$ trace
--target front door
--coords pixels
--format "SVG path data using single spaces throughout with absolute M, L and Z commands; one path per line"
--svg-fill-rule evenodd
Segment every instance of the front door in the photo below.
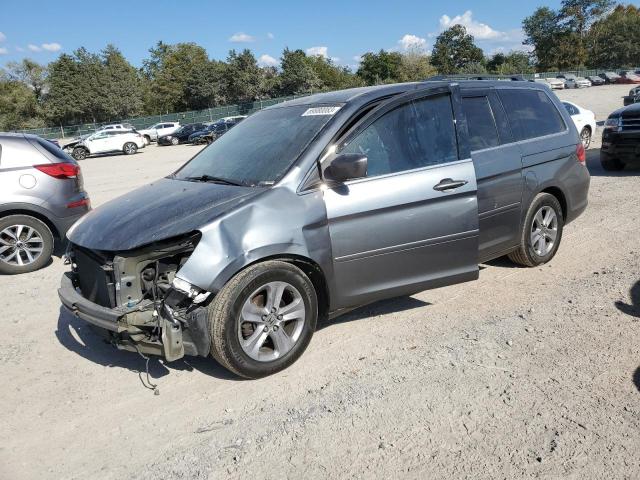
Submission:
M 358 305 L 384 298 L 413 293 L 428 288 L 474 279 L 478 276 L 478 212 L 474 166 L 466 151 L 459 151 L 454 110 L 459 112 L 459 103 L 452 100 L 452 93 L 448 88 L 417 92 L 386 102 L 364 118 L 338 145 L 338 153 L 361 153 L 368 157 L 368 176 L 326 190 L 324 196 L 327 211 L 335 277 L 331 308 L 340 308 Z
M 96 133 L 88 139 L 88 148 L 92 154 L 101 153 L 109 151 L 109 135 L 107 130 Z

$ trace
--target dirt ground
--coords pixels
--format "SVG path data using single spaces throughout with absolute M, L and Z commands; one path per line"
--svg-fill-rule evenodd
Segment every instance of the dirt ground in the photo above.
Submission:
M 42 271 L 15 277 L 0 277 L 0 381 L 0 479 L 167 478 L 523 478 L 640 478 L 640 168 L 613 174 L 602 171 L 598 163 L 599 131 L 587 157 L 592 179 L 588 211 L 567 227 L 559 251 L 552 263 L 535 269 L 518 268 L 502 259 L 483 266 L 478 282 L 433 290 L 364 307 L 320 327 L 303 357 L 287 371 L 259 381 L 240 381 L 209 359 L 189 359 L 167 364 L 155 359 L 150 362 L 151 381 L 159 385 L 159 396 L 143 387 L 137 373 L 144 370 L 144 361 L 135 354 L 112 349 L 82 322 L 61 311 L 55 290 L 65 267 L 58 258 Z M 200 147 L 151 147 L 133 157 L 116 156 L 90 159 L 82 163 L 86 185 L 95 206 L 173 170 Z M 596 112 L 599 122 L 620 105 L 628 87 L 610 86 L 558 93 Z

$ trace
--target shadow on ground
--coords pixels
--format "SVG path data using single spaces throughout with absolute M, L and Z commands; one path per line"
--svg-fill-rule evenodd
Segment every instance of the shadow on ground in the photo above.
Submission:
M 634 385 L 635 385 L 639 392 L 640 390 L 640 367 L 638 367 L 634 373 L 633 378 Z
M 631 287 L 630 291 L 630 295 L 631 303 L 627 304 L 621 301 L 616 301 L 615 304 L 616 308 L 622 312 L 633 317 L 640 318 L 640 280 Z
M 430 303 L 422 301 L 412 297 L 405 296 L 381 301 L 354 309 L 335 318 L 319 324 L 317 329 L 320 330 L 335 325 L 360 320 L 391 313 L 396 313 L 432 305 Z
M 591 149 L 587 151 L 586 165 L 591 176 L 610 177 L 615 177 L 640 176 L 640 162 L 632 166 L 627 165 L 622 171 L 605 171 L 600 164 L 600 149 Z
M 85 322 L 75 317 L 61 307 L 55 334 L 59 342 L 66 348 L 90 361 L 107 367 L 122 368 L 129 370 L 135 373 L 145 372 L 145 360 L 136 353 L 119 350 L 109 343 L 95 330 Z M 240 378 L 234 375 L 220 365 L 210 357 L 188 357 L 172 362 L 166 362 L 156 357 L 151 357 L 149 364 L 149 374 L 154 380 L 168 375 L 172 370 L 187 371 L 195 370 L 213 377 L 226 380 L 240 380 Z

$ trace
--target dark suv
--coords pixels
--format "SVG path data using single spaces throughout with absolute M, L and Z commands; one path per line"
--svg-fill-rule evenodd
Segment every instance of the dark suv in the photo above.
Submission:
M 516 264 L 535 266 L 552 260 L 560 244 L 564 227 L 586 209 L 589 181 L 584 148 L 570 115 L 548 87 L 528 81 L 453 81 L 446 80 L 359 88 L 304 97 L 257 112 L 226 133 L 173 174 L 108 203 L 90 213 L 69 232 L 72 271 L 63 277 L 59 295 L 65 307 L 82 319 L 109 332 L 113 343 L 124 349 L 161 355 L 171 361 L 186 355 L 212 356 L 236 374 L 253 379 L 276 372 L 293 363 L 308 346 L 318 321 L 363 304 L 479 278 L 479 263 L 507 254 Z
M 605 122 L 603 133 L 600 157 L 601 164 L 604 169 L 610 171 L 622 170 L 626 164 L 640 162 L 640 103 L 635 103 L 617 110 L 612 113 Z

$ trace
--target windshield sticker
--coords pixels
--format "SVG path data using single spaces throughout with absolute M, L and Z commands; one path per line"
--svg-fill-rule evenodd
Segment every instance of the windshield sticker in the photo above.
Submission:
M 329 115 L 333 115 L 342 108 L 338 106 L 333 106 L 329 107 L 315 107 L 307 109 L 301 116 L 308 116 Z

